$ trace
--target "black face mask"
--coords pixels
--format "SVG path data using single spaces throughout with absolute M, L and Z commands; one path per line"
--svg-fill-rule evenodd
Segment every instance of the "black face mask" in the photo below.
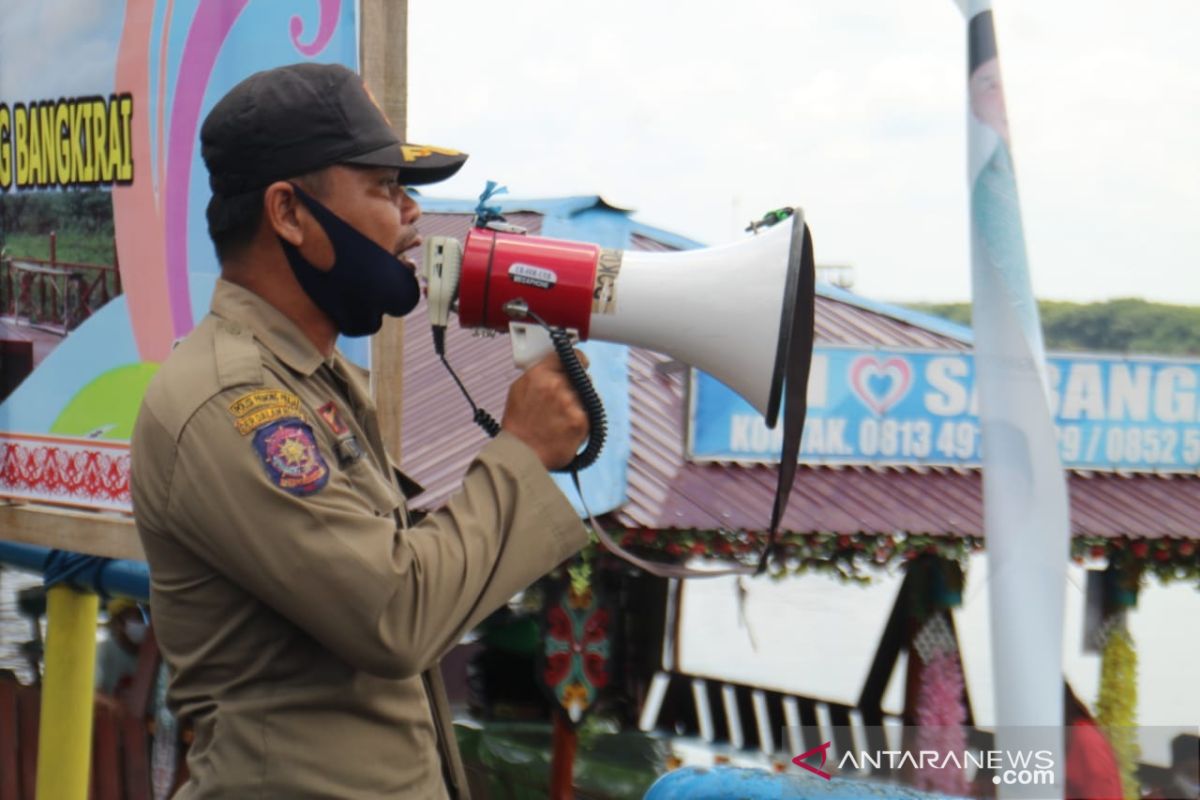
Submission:
M 332 319 L 339 332 L 347 336 L 362 336 L 376 333 L 382 325 L 382 315 L 403 316 L 415 308 L 420 296 L 420 287 L 415 274 L 391 253 L 368 238 L 294 184 L 296 194 L 323 228 L 331 243 L 334 254 L 334 264 L 329 270 L 322 270 L 312 265 L 295 246 L 280 238 L 281 244 L 293 272 L 309 298 Z

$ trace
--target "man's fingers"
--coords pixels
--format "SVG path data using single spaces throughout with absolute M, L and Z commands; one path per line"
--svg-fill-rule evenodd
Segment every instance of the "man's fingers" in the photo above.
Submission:
M 589 419 L 576 390 L 572 385 L 557 353 L 550 353 L 514 382 L 510 389 L 503 422 L 504 429 L 521 439 L 535 451 L 544 465 L 551 469 L 560 468 L 569 463 L 589 432 Z M 585 355 L 575 350 L 582 364 L 586 366 L 588 362 Z

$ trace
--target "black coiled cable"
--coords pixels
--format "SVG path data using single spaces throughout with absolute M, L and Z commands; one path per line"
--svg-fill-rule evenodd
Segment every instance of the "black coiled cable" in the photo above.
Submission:
M 567 466 L 553 471 L 567 473 L 576 473 L 593 464 L 599 456 L 606 439 L 607 425 L 603 404 L 575 351 L 569 335 L 561 328 L 552 327 L 534 313 L 529 312 L 529 316 L 539 323 L 548 333 L 570 383 L 576 392 L 588 418 L 589 434 L 587 445 Z M 493 438 L 500 432 L 501 426 L 487 411 L 476 405 L 463 384 L 446 359 L 444 343 L 445 327 L 434 326 L 433 331 L 435 351 L 472 409 L 474 422 Z
M 573 473 L 585 469 L 596 461 L 603 447 L 606 438 L 607 424 L 603 405 L 585 369 L 580 361 L 568 334 L 562 328 L 550 328 L 539 318 L 531 314 L 548 332 L 555 350 L 561 361 L 569 381 L 579 397 L 588 418 L 589 428 L 588 441 L 584 450 L 576 455 L 567 467 L 555 471 Z
M 473 413 L 473 420 L 493 439 L 500 432 L 501 426 L 488 412 L 476 405 L 462 382 L 445 357 L 445 327 L 434 325 L 432 329 L 435 351 L 472 409 Z
M 501 429 L 500 424 L 484 409 L 477 407 L 474 410 L 473 420 L 478 425 L 492 438 L 496 437 L 499 433 Z

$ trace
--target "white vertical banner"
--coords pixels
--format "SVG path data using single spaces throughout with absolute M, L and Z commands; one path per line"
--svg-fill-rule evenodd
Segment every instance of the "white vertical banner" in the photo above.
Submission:
M 997 735 L 999 748 L 1029 749 L 1029 733 L 1061 731 L 1064 711 L 1064 682 L 1062 660 L 1065 580 L 1069 553 L 1069 512 L 1066 479 L 1059 457 L 1050 408 L 1043 339 L 1030 279 L 990 0 L 957 0 L 967 19 L 968 59 L 968 137 L 974 345 L 983 451 L 984 525 L 989 564 L 988 578 Z M 1057 797 L 1061 797 L 1065 765 L 1055 757 Z M 1023 796 L 1018 787 L 997 786 L 999 798 Z M 1064 753 L 1058 737 L 1055 754 Z

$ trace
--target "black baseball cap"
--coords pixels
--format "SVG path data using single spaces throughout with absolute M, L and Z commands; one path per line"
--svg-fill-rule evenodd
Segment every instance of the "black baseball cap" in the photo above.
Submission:
M 460 169 L 468 156 L 455 150 L 400 142 L 385 115 L 356 73 L 341 65 L 304 62 L 255 73 L 237 84 L 211 109 L 200 130 L 201 153 L 210 174 L 210 185 L 214 193 L 228 197 L 260 189 L 271 183 L 338 164 L 350 164 L 397 168 L 400 182 L 407 185 L 429 184 L 448 178 Z

